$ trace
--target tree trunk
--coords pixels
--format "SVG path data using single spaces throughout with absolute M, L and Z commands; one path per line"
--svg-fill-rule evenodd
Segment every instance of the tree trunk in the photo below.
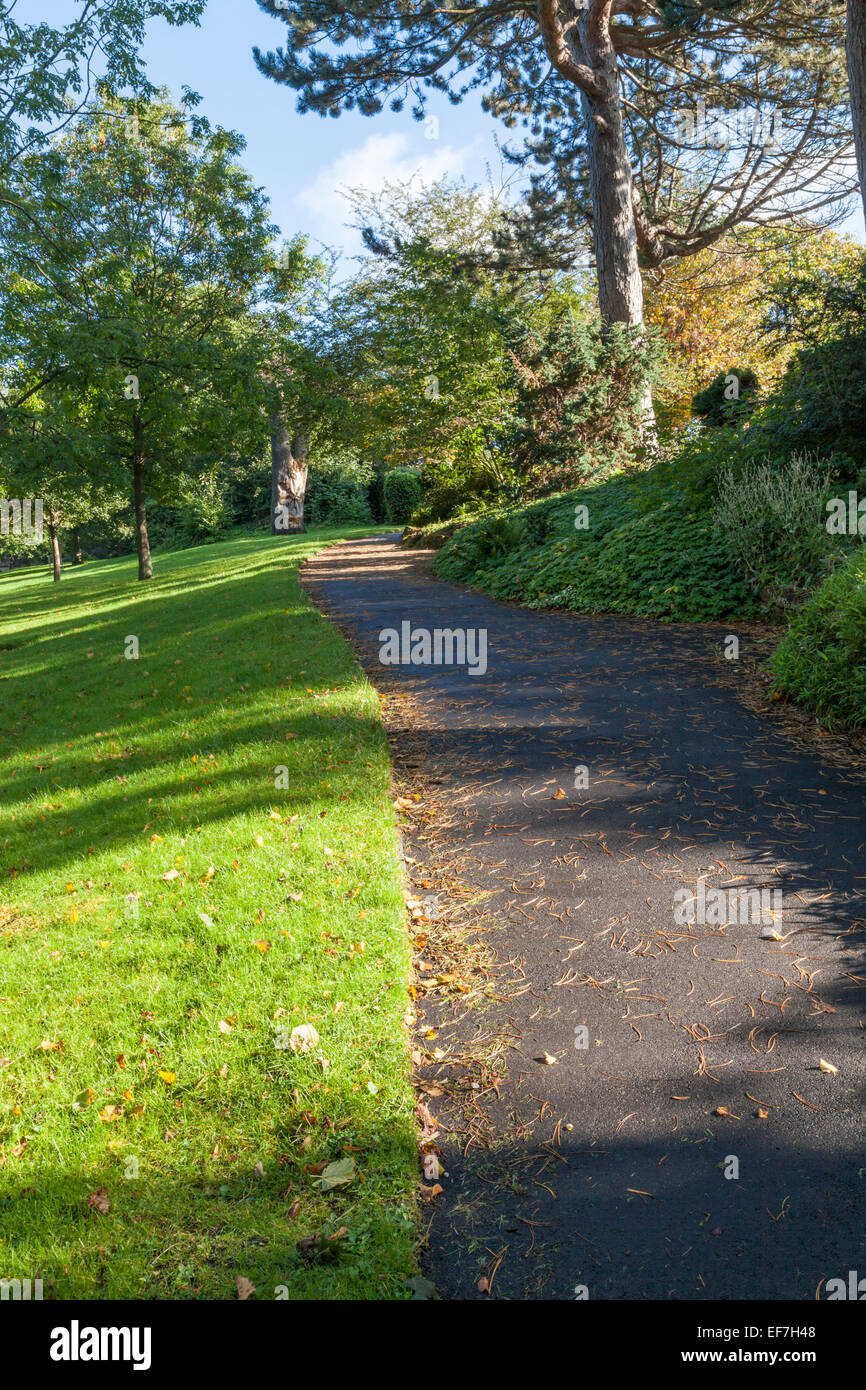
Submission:
M 643 288 L 638 256 L 638 245 L 633 206 L 631 169 L 625 142 L 621 109 L 615 91 L 604 104 L 590 101 L 586 96 L 582 97 L 586 133 L 589 176 L 593 210 L 593 235 L 601 319 L 605 326 L 621 323 L 638 329 L 643 325 Z
M 153 576 L 152 560 L 147 529 L 146 506 L 145 464 L 143 454 L 143 425 L 137 415 L 133 422 L 133 474 L 135 527 L 138 558 L 138 581 L 150 580 Z
M 638 254 L 638 239 L 634 213 L 631 167 L 625 142 L 620 103 L 615 86 L 605 103 L 593 102 L 582 95 L 593 212 L 593 234 L 597 276 L 599 308 L 603 329 L 621 323 L 639 334 L 642 330 L 644 315 L 643 285 Z M 652 447 L 657 439 L 651 385 L 646 381 L 638 408 L 644 443 Z
M 585 127 L 589 181 L 593 212 L 593 234 L 600 313 L 603 329 L 619 323 L 640 333 L 644 319 L 644 299 L 639 253 L 631 162 L 626 142 L 620 96 L 617 56 L 606 32 L 589 34 L 583 21 L 581 40 L 602 94 L 591 98 L 582 92 L 581 101 Z M 656 440 L 656 426 L 650 382 L 645 383 L 639 408 L 645 442 L 651 446 Z
M 53 573 L 53 578 L 54 582 L 60 582 L 62 575 L 62 558 L 59 534 L 56 526 L 51 518 L 49 518 L 48 525 L 48 529 L 51 546 Z
M 72 562 L 75 566 L 83 563 L 83 557 L 79 533 L 77 529 L 73 529 L 71 537 L 71 543 L 73 555 Z
M 846 44 L 853 129 L 861 196 L 866 212 L 866 0 L 847 0 L 847 25 Z
M 306 530 L 304 522 L 304 501 L 308 471 L 309 438 L 304 435 L 291 436 L 284 418 L 279 414 L 272 420 L 271 443 L 272 467 L 271 534 L 301 533 Z

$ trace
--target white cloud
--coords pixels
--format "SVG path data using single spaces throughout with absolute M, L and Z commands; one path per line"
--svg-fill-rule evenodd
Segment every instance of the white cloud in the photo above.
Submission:
M 404 132 L 370 135 L 362 145 L 344 151 L 330 164 L 321 170 L 313 182 L 301 189 L 297 200 L 307 213 L 306 225 L 314 237 L 351 255 L 357 254 L 362 248 L 360 235 L 347 224 L 351 209 L 344 194 L 346 189 L 363 188 L 370 192 L 380 191 L 386 183 L 416 182 L 419 187 L 432 184 L 444 176 L 458 177 L 466 173 L 482 142 L 477 139 L 470 144 L 456 148 L 436 140 L 427 141 L 421 133 L 416 140 Z

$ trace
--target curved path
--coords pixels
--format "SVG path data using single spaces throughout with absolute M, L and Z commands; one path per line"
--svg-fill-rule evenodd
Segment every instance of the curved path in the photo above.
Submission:
M 727 629 L 658 626 L 630 619 L 528 611 L 431 578 L 427 558 L 382 537 L 330 547 L 305 566 L 304 583 L 313 600 L 344 629 L 393 710 L 406 698 L 404 727 L 433 810 L 407 830 L 407 852 L 419 890 L 445 861 L 470 865 L 503 974 L 499 1000 L 481 1010 L 441 1009 L 436 993 L 421 997 L 424 1028 L 439 1021 L 438 1043 L 423 1043 L 421 1115 L 444 1156 L 443 1193 L 431 1201 L 426 1271 L 444 1297 L 809 1300 L 831 1278 L 866 1277 L 866 1154 L 863 1140 L 866 1057 L 866 808 L 862 775 L 794 745 L 776 722 L 745 708 L 718 657 Z M 487 673 L 452 666 L 381 666 L 379 632 L 407 621 L 415 628 L 486 629 Z M 495 1038 L 508 1069 L 503 1079 L 459 1095 L 461 1070 L 448 1062 L 473 1040 Z M 713 920 L 714 890 L 730 895 L 738 885 L 782 893 L 764 902 L 782 915 L 759 917 L 755 898 Z M 676 920 L 675 894 L 705 884 L 706 922 Z

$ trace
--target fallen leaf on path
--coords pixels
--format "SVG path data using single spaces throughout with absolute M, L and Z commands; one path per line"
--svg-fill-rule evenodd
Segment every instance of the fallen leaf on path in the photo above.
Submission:
M 422 1164 L 424 1176 L 427 1182 L 433 1182 L 441 1176 L 443 1172 L 441 1164 L 437 1155 L 433 1152 L 427 1152 L 422 1155 Z

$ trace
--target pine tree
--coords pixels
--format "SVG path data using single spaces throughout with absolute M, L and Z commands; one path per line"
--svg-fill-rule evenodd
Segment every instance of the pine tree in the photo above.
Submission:
M 465 0 L 458 6 L 400 0 L 259 0 L 260 7 L 286 22 L 286 48 L 254 56 L 263 74 L 299 92 L 299 110 L 334 116 L 351 109 L 372 116 L 386 105 L 398 112 L 409 100 L 414 117 L 422 120 L 431 90 L 458 102 L 472 91 L 483 90 L 483 106 L 510 127 L 524 126 L 529 140 L 513 157 L 535 164 L 534 190 L 521 231 L 524 249 L 558 231 L 571 246 L 590 216 L 602 321 L 640 328 L 643 318 L 641 263 L 655 265 L 702 250 L 739 225 L 766 225 L 832 208 L 854 185 L 840 163 L 851 145 L 844 76 L 844 18 L 837 0 L 553 0 Z M 708 138 L 707 116 L 720 117 L 731 137 L 721 146 Z

